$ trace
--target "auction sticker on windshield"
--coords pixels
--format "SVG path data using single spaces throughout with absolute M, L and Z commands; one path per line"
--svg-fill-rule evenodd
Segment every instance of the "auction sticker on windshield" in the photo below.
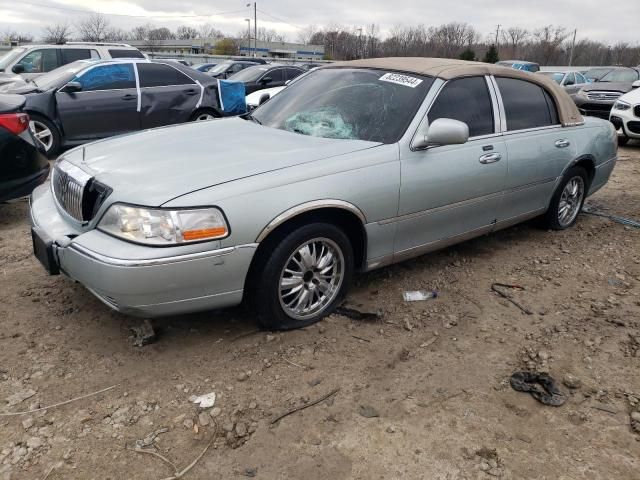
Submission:
M 417 87 L 423 80 L 413 77 L 405 75 L 393 73 L 388 73 L 379 78 L 379 80 L 406 86 L 413 88 Z

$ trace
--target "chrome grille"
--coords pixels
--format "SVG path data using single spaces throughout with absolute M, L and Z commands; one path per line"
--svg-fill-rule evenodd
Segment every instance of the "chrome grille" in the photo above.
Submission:
M 91 176 L 79 168 L 72 164 L 63 160 L 58 162 L 53 170 L 51 180 L 52 190 L 59 205 L 66 213 L 77 221 L 82 222 L 86 220 L 83 215 L 83 197 L 85 188 L 91 177 Z
M 609 91 L 587 91 L 587 97 L 591 100 L 600 100 L 605 101 L 616 100 L 623 94 L 619 92 Z

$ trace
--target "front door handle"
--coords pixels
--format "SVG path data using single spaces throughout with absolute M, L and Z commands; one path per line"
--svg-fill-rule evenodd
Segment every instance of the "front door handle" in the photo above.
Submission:
M 489 164 L 497 162 L 501 160 L 502 156 L 500 153 L 489 153 L 483 155 L 479 157 L 479 162 L 483 164 Z
M 120 98 L 123 100 L 132 100 L 137 99 L 137 95 L 129 94 L 127 94 L 123 96 Z
M 555 142 L 555 146 L 558 148 L 565 148 L 569 146 L 570 144 L 569 140 L 565 139 L 560 139 Z
M 184 92 L 188 95 L 196 95 L 198 92 L 194 89 L 189 89 Z

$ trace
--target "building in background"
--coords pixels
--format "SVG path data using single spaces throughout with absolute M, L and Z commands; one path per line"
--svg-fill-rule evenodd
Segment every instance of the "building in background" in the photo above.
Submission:
M 308 45 L 285 42 L 268 42 L 258 41 L 256 48 L 251 40 L 251 46 L 247 46 L 247 39 L 237 39 L 233 41 L 238 45 L 238 50 L 234 55 L 245 56 L 254 56 L 254 51 L 258 57 L 313 61 L 322 60 L 324 56 L 324 46 L 318 45 Z M 215 53 L 217 43 L 223 39 L 208 38 L 183 40 L 175 39 L 153 41 L 143 40 L 129 40 L 129 44 L 136 47 L 145 52 L 160 55 L 174 55 L 183 56 L 204 54 L 209 55 Z

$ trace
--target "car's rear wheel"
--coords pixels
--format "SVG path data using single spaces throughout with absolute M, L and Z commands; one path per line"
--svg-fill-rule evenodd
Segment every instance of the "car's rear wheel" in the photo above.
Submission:
M 215 119 L 221 117 L 215 110 L 209 109 L 202 109 L 202 110 L 195 111 L 190 120 L 193 121 L 207 121 Z
M 44 148 L 47 156 L 52 157 L 57 153 L 60 147 L 60 134 L 54 124 L 44 117 L 30 113 L 30 128 L 36 138 Z
M 549 208 L 544 217 L 544 223 L 546 227 L 556 230 L 562 230 L 573 226 L 582 207 L 585 199 L 588 187 L 588 175 L 584 168 L 576 166 L 569 169 L 564 176 L 560 184 L 556 190 L 551 200 Z
M 334 225 L 325 223 L 315 223 L 305 225 L 271 240 L 260 253 L 261 257 L 250 281 L 249 290 L 260 323 L 265 329 L 284 330 L 304 327 L 316 322 L 332 312 L 339 304 L 344 296 L 353 276 L 354 262 L 353 250 L 349 239 L 342 230 Z

